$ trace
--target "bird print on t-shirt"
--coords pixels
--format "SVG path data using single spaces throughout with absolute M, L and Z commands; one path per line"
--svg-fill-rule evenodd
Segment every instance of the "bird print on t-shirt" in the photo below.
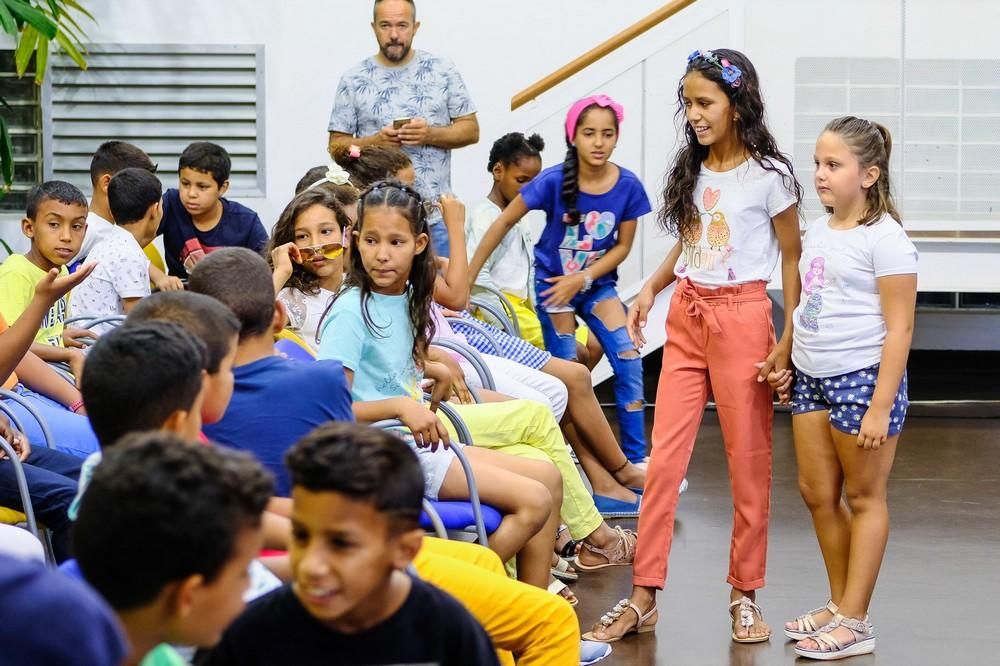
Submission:
M 684 247 L 681 266 L 677 270 L 678 275 L 685 273 L 689 265 L 693 265 L 695 269 L 712 269 L 717 261 L 726 261 L 732 253 L 733 249 L 729 243 L 731 239 L 731 231 L 724 213 L 720 210 L 716 209 L 722 196 L 721 190 L 706 186 L 702 193 L 699 219 L 681 234 Z M 727 279 L 734 282 L 737 278 L 732 268 L 727 267 Z M 700 217 L 709 217 L 706 231 Z M 705 238 L 703 242 L 703 231 L 705 231 Z

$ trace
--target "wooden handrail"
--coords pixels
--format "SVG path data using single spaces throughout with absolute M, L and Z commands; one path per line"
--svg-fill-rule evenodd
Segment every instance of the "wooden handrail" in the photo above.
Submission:
M 544 93 L 605 56 L 694 3 L 697 0 L 674 0 L 629 27 L 518 93 L 511 99 L 511 111 L 515 110 Z

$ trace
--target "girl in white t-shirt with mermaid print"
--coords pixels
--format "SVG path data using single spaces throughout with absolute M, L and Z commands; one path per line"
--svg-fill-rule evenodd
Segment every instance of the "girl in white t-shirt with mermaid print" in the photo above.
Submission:
M 817 141 L 815 154 L 817 194 L 829 213 L 810 224 L 804 237 L 800 269 L 803 274 L 802 300 L 794 313 L 793 370 L 770 374 L 769 379 L 786 401 L 791 389 L 792 419 L 801 494 L 812 516 L 827 572 L 831 596 L 828 604 L 784 624 L 786 637 L 797 640 L 796 655 L 819 660 L 834 660 L 874 651 L 876 633 L 867 614 L 888 536 L 887 484 L 908 404 L 905 366 L 912 338 L 917 286 L 917 251 L 902 228 L 889 185 L 890 132 L 882 125 L 851 116 L 831 120 Z

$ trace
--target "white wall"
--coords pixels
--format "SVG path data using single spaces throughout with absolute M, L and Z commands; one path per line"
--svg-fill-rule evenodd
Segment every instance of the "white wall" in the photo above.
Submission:
M 284 0 L 278 3 L 249 0 L 216 0 L 185 5 L 154 0 L 93 0 L 86 5 L 98 20 L 97 26 L 83 26 L 94 43 L 261 44 L 265 46 L 266 99 L 265 114 L 267 190 L 265 199 L 245 199 L 246 204 L 257 209 L 268 228 L 292 194 L 293 186 L 307 168 L 326 162 L 327 121 L 337 81 L 344 70 L 378 50 L 370 28 L 372 4 L 364 0 Z M 423 23 L 413 45 L 454 60 L 478 105 L 482 139 L 479 145 L 455 152 L 453 187 L 459 195 L 471 201 L 486 194 L 488 182 L 484 164 L 491 142 L 511 129 L 509 100 L 516 92 L 660 5 L 652 0 L 636 0 L 616 5 L 613 12 L 603 0 L 472 2 L 456 0 L 424 0 L 418 3 L 418 19 Z

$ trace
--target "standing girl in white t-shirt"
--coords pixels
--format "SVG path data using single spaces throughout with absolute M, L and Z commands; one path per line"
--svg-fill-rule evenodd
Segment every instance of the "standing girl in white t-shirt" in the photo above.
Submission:
M 732 639 L 738 642 L 761 642 L 771 635 L 754 600 L 756 590 L 764 585 L 771 476 L 772 390 L 764 381 L 772 368 L 786 369 L 791 351 L 791 314 L 799 299 L 797 262 L 801 253 L 797 206 L 802 197 L 789 160 L 779 152 L 765 121 L 758 76 L 749 60 L 739 52 L 724 49 L 692 52 L 678 90 L 679 112 L 685 115 L 684 140 L 670 172 L 659 217 L 661 224 L 679 240 L 629 308 L 627 327 L 636 347 L 646 342 L 641 332 L 656 295 L 677 279 L 666 323 L 667 338 L 657 393 L 650 460 L 640 516 L 632 593 L 602 618 L 585 638 L 611 642 L 631 633 L 653 631 L 657 620 L 655 593 L 665 585 L 679 486 L 686 472 L 708 396 L 714 395 L 726 450 L 734 505 L 734 520 L 728 581 L 731 586 Z M 780 249 L 786 325 L 781 340 L 775 343 L 767 285 L 779 263 Z
M 801 494 L 810 511 L 828 575 L 831 599 L 827 606 L 811 611 L 784 625 L 787 637 L 798 640 L 796 655 L 829 661 L 874 651 L 876 636 L 867 612 L 888 537 L 887 483 L 908 403 L 905 366 L 911 343 L 917 286 L 917 251 L 902 229 L 889 186 L 890 135 L 884 126 L 851 116 L 830 121 L 816 143 L 815 187 L 829 214 L 811 223 L 804 237 L 800 269 L 803 275 L 802 298 L 794 316 L 792 420 Z M 792 384 L 792 372 L 785 369 L 768 377 L 784 396 Z

